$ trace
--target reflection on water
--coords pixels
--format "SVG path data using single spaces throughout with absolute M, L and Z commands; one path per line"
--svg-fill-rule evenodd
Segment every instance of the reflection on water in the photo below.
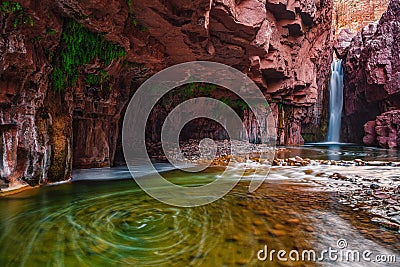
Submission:
M 299 250 L 336 248 L 336 241 L 341 238 L 347 239 L 350 249 L 368 249 L 378 254 L 400 254 L 400 234 L 375 227 L 363 213 L 356 214 L 337 204 L 335 193 L 316 190 L 306 179 L 287 179 L 296 172 L 296 168 L 277 167 L 272 170 L 271 178 L 254 193 L 247 193 L 248 181 L 243 181 L 230 193 L 218 201 L 206 206 L 194 208 L 177 208 L 160 203 L 143 193 L 132 180 L 79 182 L 43 187 L 5 198 L 0 199 L 0 266 L 7 266 L 237 266 L 241 265 L 254 266 L 303 266 L 314 266 L 309 262 L 302 263 L 286 262 L 259 262 L 256 253 L 266 245 L 272 249 Z M 186 185 L 203 184 L 215 179 L 216 173 L 210 169 L 200 174 L 189 174 L 174 170 L 164 175 L 174 183 Z M 342 266 L 338 263 L 323 262 L 317 266 Z M 366 266 L 360 263 L 351 266 Z M 304 173 L 300 168 L 297 174 Z
M 313 143 L 307 144 L 303 147 L 287 147 L 287 150 L 279 151 L 277 152 L 276 157 L 281 158 L 286 158 L 290 157 L 299 156 L 305 158 L 326 160 L 348 160 L 361 159 L 367 161 L 399 161 L 400 157 L 400 150 L 393 150 L 379 148 L 369 147 L 361 147 L 356 145 L 336 143 L 330 143 Z
M 333 145 L 328 147 L 328 159 L 331 160 L 340 160 L 340 150 L 341 152 L 340 146 L 336 145 Z

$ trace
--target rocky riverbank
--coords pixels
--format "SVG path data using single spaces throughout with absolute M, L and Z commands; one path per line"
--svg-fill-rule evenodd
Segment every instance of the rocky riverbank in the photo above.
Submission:
M 371 222 L 376 223 L 388 229 L 400 232 L 400 177 L 394 177 L 389 181 L 381 177 L 371 177 L 373 178 L 358 176 L 357 175 L 349 177 L 336 173 L 329 177 L 337 181 L 332 183 L 332 184 L 336 185 L 340 196 L 340 203 L 351 207 L 356 212 L 361 209 L 367 211 L 371 216 Z M 350 190 L 342 190 L 343 186 L 350 188 Z
M 281 160 L 274 160 L 274 164 L 279 163 L 271 169 L 276 168 L 276 172 L 283 172 L 282 176 L 286 176 L 285 172 L 292 172 L 291 178 L 308 181 L 319 189 L 334 192 L 339 203 L 349 207 L 356 213 L 360 211 L 369 215 L 370 222 L 378 224 L 388 229 L 400 232 L 400 177 L 398 173 L 400 162 L 380 162 L 376 161 L 370 162 L 357 159 L 352 161 L 314 160 L 305 160 L 298 157 Z
M 400 177 L 398 173 L 400 166 L 400 162 L 391 160 L 381 161 L 371 161 L 358 158 L 350 160 L 313 159 L 294 155 L 294 149 L 278 146 L 275 150 L 275 159 L 268 164 L 272 165 L 270 174 L 267 179 L 292 180 L 310 183 L 320 190 L 335 192 L 339 204 L 350 207 L 354 212 L 362 211 L 370 216 L 370 222 L 378 224 L 388 229 L 400 232 Z M 211 166 L 216 167 L 226 167 L 232 158 L 230 151 L 231 147 L 229 141 L 215 141 L 216 153 L 216 158 L 212 161 Z M 189 140 L 180 144 L 181 150 L 188 161 L 196 163 L 200 158 L 199 140 Z M 256 149 L 257 145 L 251 145 L 248 149 L 256 152 L 250 154 L 246 157 L 233 157 L 238 164 L 245 164 L 247 174 L 252 172 L 259 161 Z M 150 147 L 154 160 L 166 161 L 166 157 L 162 152 L 161 144 Z M 286 155 L 291 157 L 279 158 Z

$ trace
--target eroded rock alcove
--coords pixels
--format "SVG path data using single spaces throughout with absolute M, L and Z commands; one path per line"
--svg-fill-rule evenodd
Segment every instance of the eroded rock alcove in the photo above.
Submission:
M 0 83 L 0 123 L 1 179 L 3 186 L 25 183 L 34 184 L 69 179 L 72 167 L 80 168 L 113 166 L 120 157 L 120 126 L 126 104 L 140 84 L 149 76 L 166 67 L 182 62 L 197 60 L 209 60 L 227 64 L 247 74 L 258 84 L 279 120 L 277 131 L 280 144 L 301 144 L 305 141 L 323 140 L 323 133 L 326 126 L 323 109 L 327 81 L 332 54 L 331 43 L 332 1 L 312 0 L 227 1 L 223 0 L 209 1 L 204 0 L 134 1 L 115 0 L 67 1 L 63 0 L 49 1 L 30 0 L 8 2 L 15 10 L 4 9 L 1 13 L 0 26 L 1 30 L 0 47 L 1 76 Z M 96 53 L 96 49 L 87 49 L 76 32 L 86 32 L 94 43 L 103 41 L 109 44 L 107 50 Z M 77 55 L 75 59 L 63 58 L 63 51 L 71 48 L 71 41 Z

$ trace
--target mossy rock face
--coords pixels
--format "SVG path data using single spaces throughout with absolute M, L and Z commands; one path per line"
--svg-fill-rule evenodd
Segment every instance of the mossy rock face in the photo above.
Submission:
M 322 111 L 320 124 L 316 132 L 316 140 L 313 140 L 313 142 L 318 141 L 322 141 L 326 140 L 327 135 L 328 131 L 329 117 L 330 110 L 329 109 L 329 102 L 330 92 L 329 90 L 330 78 L 330 74 L 326 80 L 323 92 L 323 99 L 322 103 L 323 107 L 323 111 Z
M 229 92 L 226 92 L 227 96 L 216 96 L 216 92 L 222 90 L 215 85 L 206 83 L 189 83 L 191 84 L 184 85 L 167 93 L 162 99 L 160 103 L 162 107 L 167 107 L 168 109 L 177 105 L 187 100 L 197 97 L 213 97 L 217 99 L 221 102 L 231 107 L 236 111 L 240 113 L 249 108 L 246 102 Z
M 302 134 L 302 136 L 304 140 L 305 143 L 309 143 L 314 142 L 315 137 L 314 134 L 307 133 L 303 133 L 305 134 Z
M 72 148 L 72 135 L 71 131 L 72 127 L 72 119 L 67 115 L 59 115 L 53 118 L 51 129 L 51 139 L 52 149 L 51 164 L 48 175 L 48 181 L 51 182 L 63 181 L 69 178 L 71 174 Z
M 28 14 L 25 8 L 22 7 L 20 3 L 12 1 L 4 1 L 0 3 L 0 17 L 5 18 L 9 18 L 12 23 L 13 27 L 16 28 L 19 26 L 24 25 L 30 25 L 32 28 L 34 25 L 34 21 L 31 15 Z
M 320 118 L 318 125 L 312 124 L 302 124 L 302 136 L 305 142 L 306 143 L 317 142 L 321 142 L 326 140 L 328 131 L 329 117 L 329 99 L 330 95 L 329 88 L 330 78 L 330 74 L 326 79 L 322 94 L 323 94 L 322 103 L 322 110 Z
M 103 34 L 95 33 L 88 30 L 81 24 L 72 20 L 66 19 L 61 37 L 60 45 L 56 53 L 57 57 L 54 58 L 53 66 L 54 68 L 51 74 L 51 79 L 53 87 L 56 92 L 63 92 L 66 88 L 75 86 L 82 73 L 82 68 L 86 65 L 97 59 L 105 66 L 110 65 L 113 60 L 125 57 L 126 53 L 123 48 L 116 44 L 105 40 Z M 86 81 L 88 85 L 98 85 L 107 82 L 110 78 L 102 68 L 98 74 L 94 74 L 86 76 Z

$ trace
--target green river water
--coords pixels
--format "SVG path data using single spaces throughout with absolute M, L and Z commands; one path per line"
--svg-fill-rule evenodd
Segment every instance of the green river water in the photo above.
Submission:
M 345 239 L 350 249 L 371 250 L 374 255 L 395 255 L 400 262 L 400 234 L 371 223 L 369 217 L 362 212 L 355 212 L 351 209 L 338 203 L 336 192 L 323 189 L 316 183 L 316 179 L 304 176 L 304 167 L 273 167 L 270 176 L 256 192 L 248 193 L 248 181 L 242 180 L 228 195 L 209 205 L 193 208 L 180 208 L 169 206 L 151 198 L 140 189 L 132 179 L 100 181 L 78 181 L 37 188 L 0 199 L 0 266 L 189 266 L 398 266 L 399 262 L 385 265 L 371 262 L 339 262 L 326 259 L 320 262 L 306 261 L 280 261 L 276 259 L 260 261 L 256 254 L 267 245 L 268 249 L 292 251 L 312 250 L 319 252 L 329 248 L 338 249 L 337 244 L 338 239 Z M 218 169 L 209 169 L 201 173 L 191 174 L 180 171 L 170 171 L 163 175 L 172 182 L 183 185 L 198 185 L 208 183 L 217 177 Z M 119 171 L 116 178 L 129 178 L 128 172 Z M 113 174 L 114 169 L 104 170 Z M 91 170 L 85 174 L 91 176 Z

